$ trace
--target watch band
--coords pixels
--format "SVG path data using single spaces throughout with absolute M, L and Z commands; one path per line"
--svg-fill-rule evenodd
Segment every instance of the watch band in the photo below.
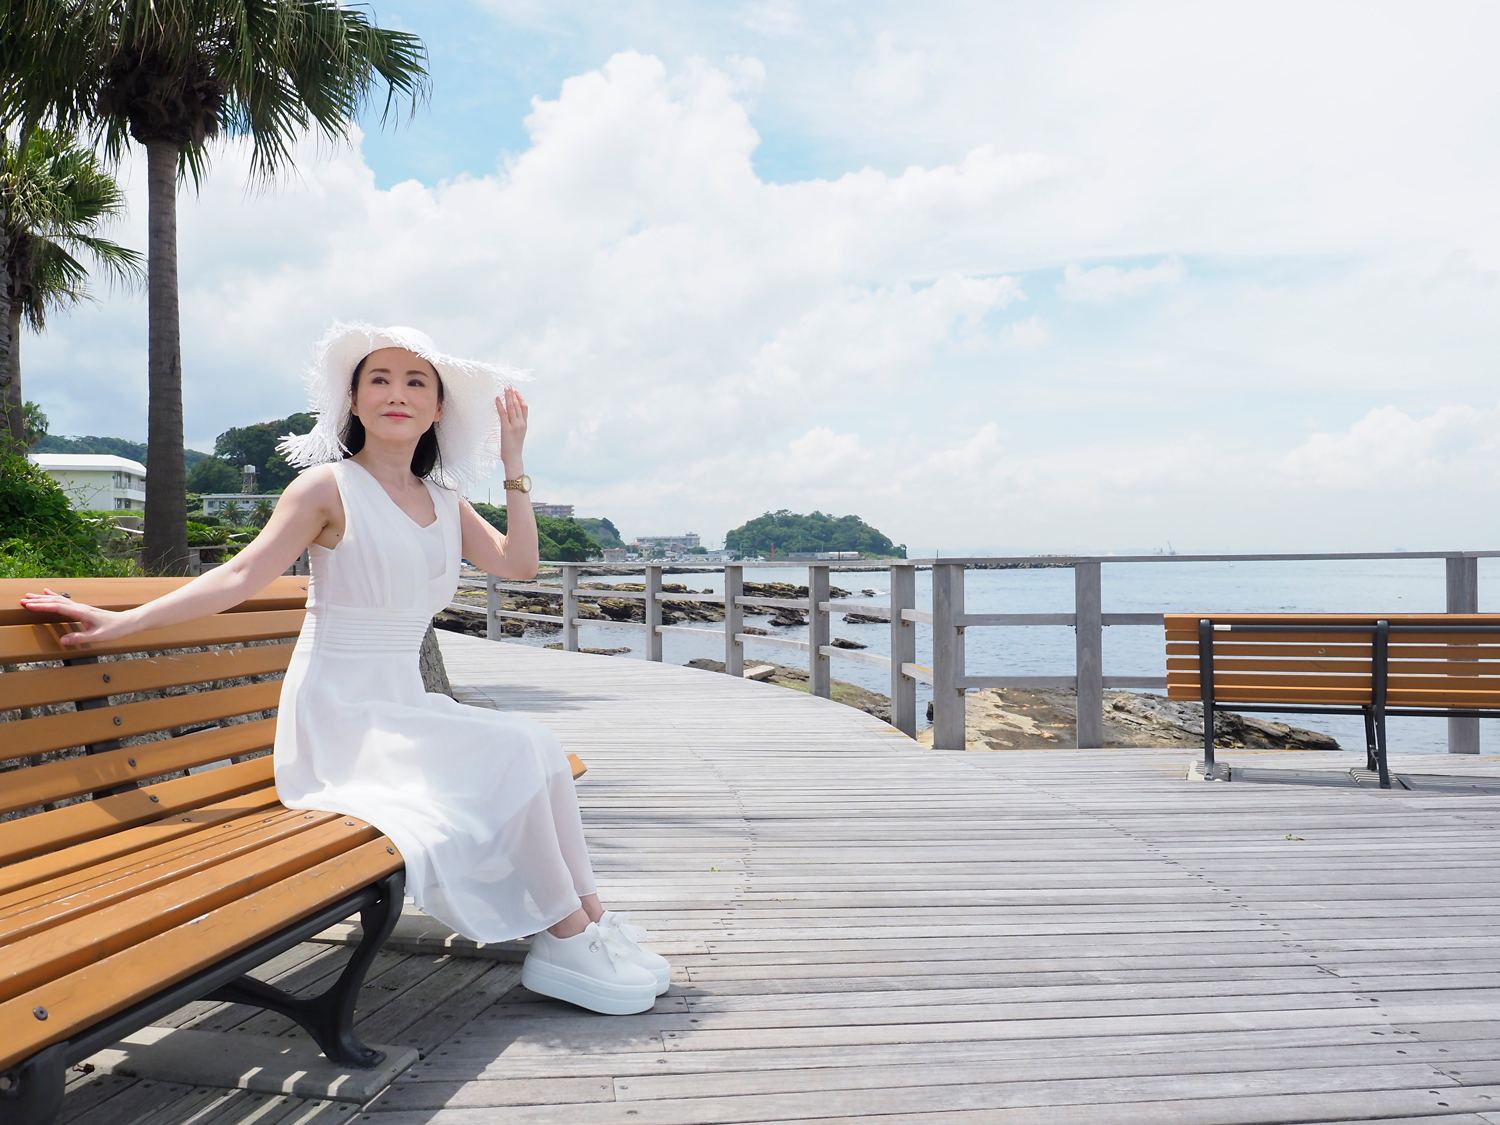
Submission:
M 503 480 L 503 486 L 506 491 L 518 491 L 524 493 L 529 493 L 532 485 L 531 478 L 526 474 L 522 474 L 521 477 Z

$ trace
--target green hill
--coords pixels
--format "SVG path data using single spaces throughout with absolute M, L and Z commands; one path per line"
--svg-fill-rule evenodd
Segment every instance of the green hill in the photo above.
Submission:
M 906 557 L 905 544 L 894 545 L 889 538 L 854 515 L 835 517 L 815 511 L 808 515 L 799 515 L 786 510 L 766 513 L 728 532 L 725 537 L 725 549 L 749 557 L 777 555 L 783 556 L 795 553 L 839 552 L 856 551 L 867 557 Z

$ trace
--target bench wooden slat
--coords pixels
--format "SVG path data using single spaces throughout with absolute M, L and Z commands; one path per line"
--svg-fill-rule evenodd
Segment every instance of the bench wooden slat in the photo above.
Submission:
M 0 664 L 27 663 L 59 660 L 85 656 L 212 646 L 239 642 L 296 637 L 306 612 L 300 609 L 230 612 L 161 629 L 144 631 L 116 641 L 64 647 L 56 639 L 64 633 L 75 630 L 64 624 L 27 624 L 0 627 Z
M 29 936 L 139 896 L 152 896 L 166 886 L 316 829 L 335 819 L 346 819 L 335 813 L 280 810 L 267 815 L 244 818 L 185 840 L 159 846 L 155 855 L 133 856 L 23 890 L 0 902 L 0 927 L 7 943 L 22 941 Z
M 164 595 L 190 582 L 191 578 L 29 578 L 25 579 L 0 579 L 0 626 L 19 625 L 64 619 L 50 615 L 40 615 L 21 608 L 18 601 L 25 593 L 40 593 L 44 587 L 68 594 L 78 601 L 113 611 L 127 610 Z M 282 576 L 272 581 L 266 588 L 227 612 L 299 609 L 304 605 L 308 578 L 301 576 Z
M 351 827 L 341 817 L 297 835 L 176 881 L 148 895 L 115 904 L 16 941 L 0 932 L 0 1000 L 10 999 L 38 985 L 120 951 L 376 838 L 380 833 L 358 820 Z M 182 935 L 189 948 L 196 943 L 192 930 Z
M 181 814 L 173 814 L 158 821 L 58 849 L 0 868 L 0 895 L 7 895 L 23 888 L 126 856 L 145 852 L 159 845 L 191 835 L 225 822 L 277 806 L 275 789 L 268 786 Z
M 383 837 L 331 858 L 136 944 L 34 987 L 0 1004 L 0 1068 L 8 1067 L 44 1047 L 63 1040 L 272 935 L 292 923 L 401 868 L 403 862 L 396 848 Z M 46 1009 L 49 1019 L 39 1022 L 32 1013 L 37 1006 Z
M 263 719 L 91 755 L 80 755 L 0 775 L 7 780 L 0 792 L 0 811 L 13 811 L 190 768 L 271 748 L 275 737 L 275 719 Z
M 219 681 L 238 677 L 285 672 L 295 645 L 291 642 L 240 648 L 217 649 L 204 652 L 145 657 L 69 667 L 28 669 L 0 676 L 0 711 L 29 706 L 38 706 Z
M 192 776 L 167 781 L 6 822 L 0 822 L 0 863 L 14 862 L 178 814 L 189 812 L 210 802 L 227 799 L 273 785 L 273 756 L 266 756 Z
M 1386 620 L 1395 625 L 1478 625 L 1499 627 L 1500 615 L 1480 613 L 1472 614 L 1442 613 L 1420 614 L 1264 613 L 1230 613 L 1207 612 L 1198 614 L 1164 614 L 1164 625 L 1167 631 L 1196 636 L 1199 621 L 1206 618 L 1217 624 L 1241 624 L 1252 625 L 1291 624 L 1366 625 L 1378 620 Z
M 1372 660 L 1333 660 L 1321 658 L 1308 660 L 1260 659 L 1245 657 L 1221 658 L 1216 648 L 1214 656 L 1215 674 L 1241 672 L 1286 673 L 1312 672 L 1335 674 L 1371 674 Z M 1414 675 L 1500 677 L 1500 660 L 1419 660 L 1389 659 L 1389 675 Z M 1168 657 L 1166 664 L 1169 671 L 1197 670 L 1199 661 L 1196 657 Z
M 166 824 L 158 827 L 179 827 L 187 830 L 164 834 L 143 842 L 126 852 L 102 856 L 89 863 L 71 865 L 47 878 L 32 880 L 0 895 L 0 917 L 11 917 L 18 911 L 35 907 L 41 898 L 61 898 L 84 892 L 151 866 L 173 863 L 206 850 L 230 848 L 247 833 L 262 831 L 268 826 L 295 819 L 301 828 L 307 826 L 306 814 L 274 803 L 267 808 L 242 810 L 236 815 L 211 820 L 207 817 L 185 818 L 189 823 Z M 95 842 L 87 842 L 70 851 L 89 852 L 95 850 Z
M 273 681 L 217 690 L 190 693 L 140 702 L 16 721 L 5 725 L 5 740 L 0 759 L 11 759 L 57 750 L 172 729 L 277 708 L 282 683 Z

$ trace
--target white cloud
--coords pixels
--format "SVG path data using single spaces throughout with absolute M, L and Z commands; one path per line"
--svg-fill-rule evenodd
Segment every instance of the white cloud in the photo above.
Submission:
M 1493 492 L 1500 481 L 1500 409 L 1477 409 L 1465 405 L 1445 406 L 1424 417 L 1415 417 L 1389 404 L 1371 411 L 1344 432 L 1318 432 L 1280 459 L 1280 469 L 1304 487 L 1338 491 L 1424 492 L 1433 489 Z
M 875 39 L 873 59 L 855 71 L 854 80 L 857 89 L 871 99 L 888 106 L 907 106 L 921 99 L 925 91 L 928 62 L 926 52 L 919 50 L 902 50 L 896 47 L 892 33 L 884 30 Z
M 1170 257 L 1151 267 L 1140 267 L 1124 270 L 1112 265 L 1104 265 L 1087 270 L 1075 264 L 1069 264 L 1064 271 L 1064 281 L 1056 287 L 1063 299 L 1076 302 L 1105 303 L 1121 298 L 1138 296 L 1151 290 L 1174 285 L 1182 280 L 1185 272 L 1181 262 L 1174 257 Z

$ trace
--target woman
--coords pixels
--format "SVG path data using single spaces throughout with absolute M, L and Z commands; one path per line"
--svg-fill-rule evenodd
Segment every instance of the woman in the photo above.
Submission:
M 601 906 L 594 884 L 569 763 L 553 732 L 532 720 L 464 705 L 422 689 L 417 654 L 431 616 L 454 597 L 461 557 L 502 578 L 531 579 L 538 567 L 538 537 L 521 458 L 529 411 L 508 370 L 444 355 L 420 331 L 336 324 L 320 346 L 309 380 L 316 428 L 281 444 L 291 462 L 307 468 L 285 491 L 261 534 L 233 559 L 169 594 L 126 612 L 103 611 L 49 592 L 23 598 L 26 608 L 71 617 L 87 627 L 61 639 L 66 646 L 109 640 L 227 610 L 262 589 L 308 549 L 311 561 L 307 616 L 283 683 L 274 756 L 278 796 L 288 808 L 332 811 L 365 819 L 392 839 L 405 860 L 407 885 L 418 907 L 476 941 L 495 942 L 536 933 L 521 979 L 531 990 L 610 1015 L 646 1011 L 669 985 L 668 963 L 637 945 L 641 933 Z M 501 536 L 455 490 L 488 478 L 497 452 L 505 471 L 510 533 Z

